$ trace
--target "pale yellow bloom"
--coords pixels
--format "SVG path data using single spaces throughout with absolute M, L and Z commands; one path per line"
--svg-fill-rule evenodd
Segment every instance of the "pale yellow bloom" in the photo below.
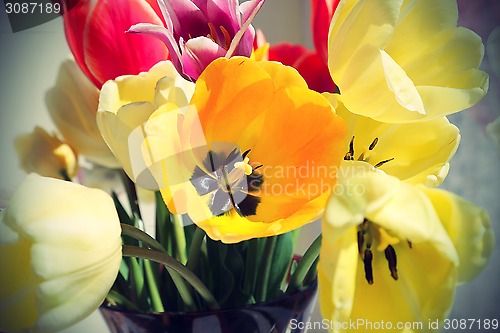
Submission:
M 115 168 L 119 166 L 118 162 L 111 152 L 102 138 L 97 127 L 96 116 L 99 95 L 99 91 L 81 71 L 73 60 L 67 60 L 60 65 L 58 76 L 56 85 L 47 92 L 46 99 L 48 110 L 52 119 L 67 143 L 81 155 L 98 164 L 108 167 Z
M 328 203 L 322 224 L 323 239 L 318 268 L 320 304 L 323 317 L 338 323 L 361 319 L 365 322 L 378 323 L 384 322 L 392 327 L 391 331 L 402 332 L 435 331 L 426 326 L 421 329 L 397 329 L 397 322 L 409 323 L 422 322 L 424 326 L 430 321 L 443 320 L 450 311 L 457 283 L 466 281 L 475 276 L 485 265 L 492 252 L 493 240 L 488 218 L 482 209 L 444 191 L 426 189 L 422 186 L 411 185 L 374 168 L 365 162 L 347 161 L 341 166 L 348 169 L 338 180 L 338 186 Z M 348 327 L 336 327 L 332 332 L 376 332 L 381 330 L 366 326 L 360 326 L 353 330 Z
M 81 320 L 97 309 L 103 301 L 116 278 L 121 260 L 121 230 L 118 217 L 111 197 L 101 190 L 87 188 L 74 183 L 30 174 L 14 194 L 7 209 L 0 214 L 0 300 L 0 331 L 16 332 L 25 329 L 31 329 L 35 332 L 54 332 L 69 326 Z
M 150 118 L 165 114 L 173 120 L 164 124 L 173 128 L 166 128 L 165 136 L 175 130 L 177 126 L 175 116 L 183 113 L 178 110 L 187 105 L 194 91 L 194 83 L 187 81 L 179 75 L 170 61 L 163 61 L 152 67 L 148 72 L 144 72 L 137 75 L 126 75 L 107 82 L 103 85 L 99 99 L 97 118 L 99 129 L 104 139 L 131 179 L 137 182 L 139 186 L 147 188 L 156 188 L 156 183 L 148 171 L 149 166 L 144 159 L 144 138 L 142 130 Z M 152 127 L 162 122 L 155 121 Z M 169 111 L 175 112 L 168 116 Z
M 32 133 L 18 136 L 15 140 L 15 147 L 20 161 L 20 165 L 23 170 L 29 173 L 34 172 L 44 176 L 62 179 L 64 174 L 71 178 L 75 176 L 78 170 L 77 158 L 76 154 L 68 144 L 60 140 L 55 133 L 51 135 L 42 128 L 37 126 Z
M 432 119 L 466 109 L 478 102 L 486 94 L 488 87 L 488 75 L 478 69 L 485 53 L 480 37 L 470 30 L 456 26 L 458 13 L 456 0 L 342 0 L 339 5 L 332 19 L 329 37 L 328 62 L 331 75 L 340 90 L 342 101 L 351 112 L 370 117 L 379 121 L 398 123 Z
M 424 184 L 431 187 L 435 187 L 442 183 L 449 170 L 449 160 L 454 156 L 460 141 L 459 129 L 448 121 L 445 116 L 424 122 L 399 124 L 395 123 L 383 123 L 370 118 L 352 113 L 338 100 L 339 94 L 325 94 L 329 99 L 338 114 L 346 123 L 348 127 L 348 136 L 350 143 L 344 149 L 351 159 L 365 161 L 390 175 L 414 184 Z

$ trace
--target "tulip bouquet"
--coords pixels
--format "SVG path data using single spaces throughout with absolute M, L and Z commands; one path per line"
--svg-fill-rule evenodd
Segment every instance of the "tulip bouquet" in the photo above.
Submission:
M 272 45 L 250 24 L 260 10 L 265 10 L 264 0 L 184 0 L 66 1 L 63 19 L 66 38 L 75 59 L 62 63 L 56 85 L 47 92 L 46 104 L 59 133 L 52 134 L 39 127 L 14 141 L 22 168 L 30 173 L 0 213 L 0 330 L 52 332 L 70 326 L 96 310 L 104 301 L 114 307 L 141 312 L 187 312 L 231 308 L 269 301 L 300 290 L 318 277 L 322 317 L 340 323 L 359 318 L 389 322 L 424 322 L 447 318 L 457 285 L 473 279 L 487 264 L 494 242 L 486 210 L 440 188 L 460 141 L 459 129 L 448 121 L 446 115 L 468 109 L 484 97 L 488 89 L 488 74 L 478 69 L 484 54 L 481 40 L 473 31 L 457 26 L 457 0 L 311 0 L 314 50 L 288 43 Z M 322 218 L 322 232 L 297 263 L 293 256 L 299 227 Z M 82 160 L 122 180 L 106 191 L 91 187 L 80 165 Z M 349 327 L 337 326 L 332 331 L 349 331 Z

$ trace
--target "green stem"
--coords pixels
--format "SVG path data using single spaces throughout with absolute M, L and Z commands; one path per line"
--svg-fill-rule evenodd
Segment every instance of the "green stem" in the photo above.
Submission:
M 255 281 L 257 274 L 258 253 L 258 249 L 259 245 L 258 239 L 253 239 L 249 241 L 247 252 L 243 289 L 247 294 L 252 295 L 254 294 L 255 285 Z
M 187 261 L 187 267 L 190 271 L 194 272 L 195 271 L 198 264 L 201 253 L 202 244 L 205 236 L 205 234 L 204 230 L 198 227 L 197 226 L 194 232 L 189 251 L 189 257 Z
M 272 259 L 277 240 L 277 236 L 271 236 L 266 239 L 263 255 L 263 259 L 262 263 L 260 267 L 259 278 L 257 286 L 257 295 L 256 301 L 261 302 L 265 301 L 267 294 L 267 290 L 272 261 Z
M 199 294 L 204 299 L 211 310 L 215 310 L 219 309 L 219 306 L 211 293 L 204 284 L 200 281 L 198 277 L 178 261 L 164 253 L 148 249 L 124 245 L 122 253 L 124 257 L 132 257 L 143 258 L 163 264 L 164 266 L 173 270 L 180 274 Z
M 122 230 L 122 234 L 135 238 L 154 250 L 159 251 L 167 255 L 168 254 L 164 247 L 155 239 L 148 234 L 141 230 L 132 226 L 125 224 L 121 224 Z M 166 267 L 187 309 L 191 310 L 195 310 L 195 304 L 190 291 L 184 280 L 179 275 L 176 271 Z M 159 304 L 163 307 L 159 293 L 157 296 L 158 290 L 156 284 L 156 280 L 150 280 L 152 276 L 148 276 L 148 269 L 150 274 L 152 274 L 151 268 L 149 262 L 146 268 L 145 266 L 148 282 L 155 283 L 150 285 L 150 287 L 156 286 L 156 290 L 152 291 L 153 306 L 156 303 L 159 309 Z M 155 310 L 156 311 L 161 312 L 164 310 Z
M 140 311 L 138 307 L 135 304 L 119 293 L 111 289 L 106 297 L 107 298 L 109 303 L 125 306 L 128 310 Z
M 150 291 L 149 295 L 151 299 L 151 303 L 152 305 L 153 311 L 158 312 L 164 312 L 164 308 L 159 291 L 158 286 L 157 280 L 152 269 L 152 263 L 146 259 L 144 262 L 144 269 L 149 291 Z
M 167 253 L 164 247 L 155 239 L 145 232 L 133 226 L 121 223 L 122 233 L 122 235 L 126 235 L 136 239 L 140 241 L 152 249 L 165 253 Z
M 299 289 L 304 279 L 308 272 L 316 261 L 319 256 L 321 244 L 322 237 L 321 233 L 313 242 L 310 247 L 306 250 L 295 271 L 291 277 L 290 282 L 285 293 L 289 294 Z
M 174 229 L 174 236 L 176 248 L 176 257 L 182 264 L 186 264 L 187 261 L 186 244 L 185 232 L 184 231 L 182 215 L 178 214 L 172 214 L 171 216 Z
M 137 214 L 137 215 L 142 221 L 142 217 L 139 205 L 136 189 L 135 185 L 133 182 L 123 170 L 120 170 L 120 174 L 130 205 L 132 212 Z

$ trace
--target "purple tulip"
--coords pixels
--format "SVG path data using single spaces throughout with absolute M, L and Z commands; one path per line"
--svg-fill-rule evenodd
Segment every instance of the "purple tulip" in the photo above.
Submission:
M 149 34 L 158 38 L 166 44 L 173 63 L 178 71 L 186 77 L 196 80 L 208 64 L 220 57 L 230 57 L 234 55 L 245 56 L 251 56 L 255 31 L 250 24 L 253 19 L 263 4 L 265 0 L 250 0 L 241 4 L 236 0 L 157 0 L 167 27 L 147 23 L 141 23 L 133 25 L 128 32 Z

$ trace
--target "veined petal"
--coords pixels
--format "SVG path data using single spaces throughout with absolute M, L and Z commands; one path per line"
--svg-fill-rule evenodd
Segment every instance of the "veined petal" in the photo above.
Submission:
M 136 33 L 149 35 L 154 37 L 158 39 L 163 42 L 166 46 L 171 57 L 172 61 L 179 73 L 182 73 L 181 53 L 178 45 L 171 31 L 163 27 L 154 24 L 144 23 L 139 23 L 130 27 L 126 32 L 132 33 Z
M 347 67 L 352 57 L 356 55 L 359 50 L 367 46 L 373 47 L 379 49 L 383 49 L 390 40 L 399 17 L 399 11 L 402 4 L 403 0 L 385 0 L 381 1 L 365 0 L 360 1 L 350 0 L 340 1 L 338 8 L 332 19 L 329 36 L 328 56 L 329 60 L 328 63 L 333 80 L 337 83 L 339 79 L 348 74 Z
M 494 244 L 494 235 L 490 224 L 490 220 L 487 212 L 482 208 L 473 204 L 454 194 L 443 190 L 423 188 L 423 190 L 430 199 L 445 228 L 454 244 L 457 250 L 460 261 L 458 269 L 458 279 L 461 284 L 471 280 L 477 276 L 486 265 L 493 252 Z
M 206 37 L 197 37 L 187 41 L 184 45 L 181 45 L 182 51 L 181 61 L 182 61 L 184 73 L 193 78 L 193 79 L 197 79 L 204 69 L 213 61 L 218 58 L 222 57 L 226 54 L 226 50 L 212 40 Z
M 125 74 L 136 74 L 148 70 L 159 61 L 167 59 L 168 53 L 163 43 L 146 36 L 131 35 L 125 33 L 133 24 L 143 22 L 163 26 L 162 22 L 148 3 L 143 0 L 133 0 L 125 2 L 117 2 L 110 0 L 102 0 L 97 2 L 88 20 L 84 35 L 84 48 L 85 60 L 91 72 L 96 78 L 101 83 Z
M 102 84 L 90 71 L 86 63 L 84 53 L 84 32 L 87 22 L 88 17 L 92 11 L 94 4 L 90 1 L 74 1 L 66 0 L 61 3 L 64 7 L 64 13 L 63 18 L 66 40 L 71 51 L 79 67 L 92 82 L 95 86 L 100 87 Z
M 430 320 L 443 319 L 448 313 L 451 307 L 457 278 L 458 255 L 439 218 L 426 194 L 417 187 L 405 183 L 380 171 L 375 170 L 365 163 L 353 161 L 343 164 L 339 174 L 339 185 L 329 200 L 323 220 L 323 243 L 325 247 L 318 269 L 320 288 L 324 294 L 320 299 L 322 311 L 325 318 L 341 322 L 362 318 L 371 322 L 391 322 L 395 328 L 396 322 L 426 322 Z M 391 244 L 397 256 L 397 275 L 387 268 L 388 260 L 380 247 L 382 240 L 376 230 L 377 227 L 401 241 Z M 371 284 L 367 279 L 367 264 L 363 258 L 364 249 L 371 249 L 371 258 L 369 264 Z M 365 230 L 360 243 L 359 230 L 363 223 L 368 223 Z M 375 328 L 363 327 L 363 331 L 375 332 Z M 350 332 L 349 328 L 335 330 L 335 332 Z M 392 267 L 396 270 L 396 260 Z M 399 310 L 394 312 L 394 305 Z M 422 276 L 422 272 L 428 272 Z
M 386 173 L 415 184 L 420 182 L 435 186 L 439 185 L 446 175 L 443 169 L 445 165 L 454 155 L 460 141 L 459 129 L 448 121 L 445 117 L 439 118 L 422 123 L 394 124 L 381 122 L 349 112 L 346 108 L 338 99 L 339 95 L 326 95 L 334 106 L 338 115 L 344 119 L 349 129 L 348 138 L 353 140 L 354 160 L 362 160 L 369 161 L 373 166 L 384 161 L 389 161 L 377 167 Z M 344 150 L 348 151 L 347 145 Z
M 332 78 L 340 89 L 342 101 L 351 112 L 370 117 L 379 121 L 394 123 L 416 122 L 436 118 L 469 108 L 483 98 L 488 89 L 488 75 L 478 69 L 484 54 L 484 48 L 479 37 L 470 30 L 456 26 L 458 11 L 456 1 L 448 0 L 438 2 L 426 0 L 411 0 L 399 2 L 367 0 L 362 1 L 349 0 L 341 2 L 332 20 L 329 45 L 329 67 Z
M 328 36 L 330 24 L 331 20 L 340 0 L 311 0 L 311 9 L 312 7 L 311 19 L 313 35 L 313 40 L 315 48 L 323 62 L 327 64 L 328 58 Z

